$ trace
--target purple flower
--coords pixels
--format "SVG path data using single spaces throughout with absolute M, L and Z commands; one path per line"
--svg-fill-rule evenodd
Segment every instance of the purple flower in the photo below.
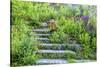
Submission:
M 90 16 L 81 16 L 81 19 L 84 21 L 88 21 L 89 17 Z

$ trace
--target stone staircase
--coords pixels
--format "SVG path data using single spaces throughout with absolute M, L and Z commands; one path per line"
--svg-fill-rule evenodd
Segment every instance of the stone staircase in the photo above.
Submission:
M 38 45 L 37 45 L 39 50 L 36 51 L 37 54 L 42 55 L 42 58 L 37 60 L 36 61 L 37 66 L 38 65 L 42 64 L 40 65 L 47 64 L 65 64 L 70 62 L 67 60 L 67 57 L 73 55 L 71 56 L 76 56 L 77 55 L 75 51 L 70 49 L 71 48 L 67 49 L 65 48 L 69 47 L 73 48 L 71 47 L 78 48 L 80 47 L 79 44 L 66 44 L 68 45 L 63 44 L 59 44 L 50 42 L 49 38 L 47 38 L 51 35 L 50 30 L 49 28 L 48 30 L 48 27 L 46 23 L 44 22 L 42 25 L 42 27 L 38 29 L 34 29 L 33 32 L 37 33 L 33 36 L 37 36 L 39 38 L 35 38 L 40 42 L 42 42 Z M 84 62 L 81 60 L 82 61 L 78 60 L 73 60 L 76 62 Z M 51 56 L 53 57 L 49 57 L 49 55 Z

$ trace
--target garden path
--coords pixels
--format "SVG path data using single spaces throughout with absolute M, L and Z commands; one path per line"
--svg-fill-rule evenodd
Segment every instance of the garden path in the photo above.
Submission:
M 37 53 L 43 56 L 45 56 L 40 59 L 36 60 L 36 64 L 64 64 L 69 63 L 69 59 L 68 61 L 67 57 L 71 56 L 75 58 L 76 59 L 75 57 L 77 56 L 76 51 L 72 49 L 67 49 L 66 51 L 65 47 L 74 47 L 74 49 L 77 48 L 79 48 L 79 44 L 66 44 L 68 45 L 62 44 L 52 43 L 49 38 L 52 33 L 50 33 L 50 29 L 48 29 L 48 26 L 46 22 L 44 22 L 43 21 L 42 26 L 43 27 L 32 30 L 37 34 L 34 35 L 39 37 L 35 39 L 37 39 L 40 43 L 41 41 L 41 44 L 37 45 L 43 48 L 38 48 L 40 49 L 36 51 Z M 73 62 L 84 62 L 89 60 L 73 60 Z M 50 55 L 53 57 L 48 56 Z M 65 56 L 66 58 L 67 59 L 64 58 Z

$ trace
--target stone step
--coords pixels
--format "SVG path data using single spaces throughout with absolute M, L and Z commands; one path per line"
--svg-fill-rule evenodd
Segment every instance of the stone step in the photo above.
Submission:
M 47 43 L 49 44 L 43 43 L 42 44 L 38 44 L 39 49 L 46 49 L 59 50 L 67 50 L 65 49 L 76 51 L 77 49 L 81 50 L 82 48 L 80 44 L 53 44 Z
M 75 54 L 68 53 L 70 54 L 66 53 L 37 53 L 36 51 L 37 55 L 41 56 L 41 58 L 45 58 L 49 59 L 47 58 L 52 59 L 62 59 L 73 58 L 77 59 L 77 58 Z
M 36 64 L 64 64 L 68 63 L 68 61 L 63 59 L 40 59 L 36 61 Z
M 51 30 L 47 28 L 43 28 L 45 29 L 34 29 L 33 32 L 49 32 Z
M 47 38 L 36 38 L 36 40 L 40 41 L 42 43 L 50 43 L 50 40 Z
M 46 22 L 42 22 L 40 26 L 37 28 L 43 28 L 41 29 L 48 28 L 48 24 Z
M 44 43 L 40 43 L 42 44 L 38 44 L 38 48 L 40 49 L 51 50 L 65 50 L 66 47 L 65 44 L 56 44 L 46 43 L 48 44 Z M 64 47 L 64 48 L 63 49 L 63 47 Z
M 38 36 L 42 37 L 43 36 L 44 37 L 52 35 L 50 34 L 34 34 L 34 36 Z
M 65 45 L 72 46 L 77 46 L 81 44 L 55 44 L 57 43 L 53 44 L 50 43 L 46 44 L 48 43 L 43 43 L 38 45 L 43 46 L 60 46 L 58 45 L 65 46 Z
M 73 54 L 77 54 L 73 51 L 69 50 L 38 50 L 37 53 L 66 53 Z
M 49 39 L 47 38 L 36 38 L 37 40 L 42 41 L 49 41 Z
M 57 46 L 62 45 L 62 46 L 66 44 L 55 44 L 47 43 L 49 44 L 44 43 L 42 44 L 38 44 L 41 46 Z
M 97 60 L 87 60 L 81 59 L 83 60 L 73 60 L 73 62 L 77 63 L 88 62 L 95 62 Z
M 41 25 L 41 26 L 46 27 L 49 25 L 45 22 L 44 21 Z

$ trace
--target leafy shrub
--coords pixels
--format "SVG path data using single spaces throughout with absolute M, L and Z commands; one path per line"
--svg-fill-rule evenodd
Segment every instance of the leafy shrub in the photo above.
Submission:
M 61 31 L 56 32 L 52 33 L 52 35 L 50 37 L 51 42 L 56 43 L 63 43 L 68 42 L 68 41 L 67 37 L 68 39 L 68 35 Z
M 97 55 L 93 52 L 96 52 L 96 41 L 95 37 L 91 38 L 91 36 L 87 33 L 86 32 L 79 35 L 80 43 L 83 45 L 81 45 L 83 49 L 82 51 L 84 55 L 83 54 L 84 58 L 88 58 L 95 59 L 95 58 L 92 57 L 92 58 L 91 57 L 91 55 L 94 56 Z M 95 55 L 93 55 L 93 54 L 94 54 Z
M 37 48 L 36 46 L 38 43 L 39 42 L 35 41 L 35 38 L 30 35 L 31 31 L 30 33 L 30 27 L 24 22 L 26 22 L 25 18 L 27 15 L 27 11 L 23 9 L 25 8 L 23 7 L 27 7 L 27 9 L 30 4 L 31 6 L 30 2 L 29 5 L 23 5 L 26 3 L 22 2 L 21 2 L 14 0 L 10 2 L 12 2 L 12 10 L 11 17 L 12 15 L 11 22 L 12 22 L 11 25 L 11 66 L 18 66 L 29 65 L 34 63 L 35 65 L 35 61 L 38 57 L 35 53 L 34 51 L 38 49 Z M 24 16 L 25 14 L 25 17 Z
M 31 64 L 35 62 L 33 61 L 37 58 L 36 54 L 32 53 L 36 50 L 37 50 L 36 44 L 38 44 L 35 40 L 34 42 L 34 38 L 30 37 L 29 34 L 28 28 L 27 25 L 23 24 L 22 25 L 20 20 L 20 23 L 21 25 L 18 24 L 17 26 L 17 24 L 12 26 L 12 30 L 11 37 L 12 41 L 11 42 L 11 65 L 22 65 Z

